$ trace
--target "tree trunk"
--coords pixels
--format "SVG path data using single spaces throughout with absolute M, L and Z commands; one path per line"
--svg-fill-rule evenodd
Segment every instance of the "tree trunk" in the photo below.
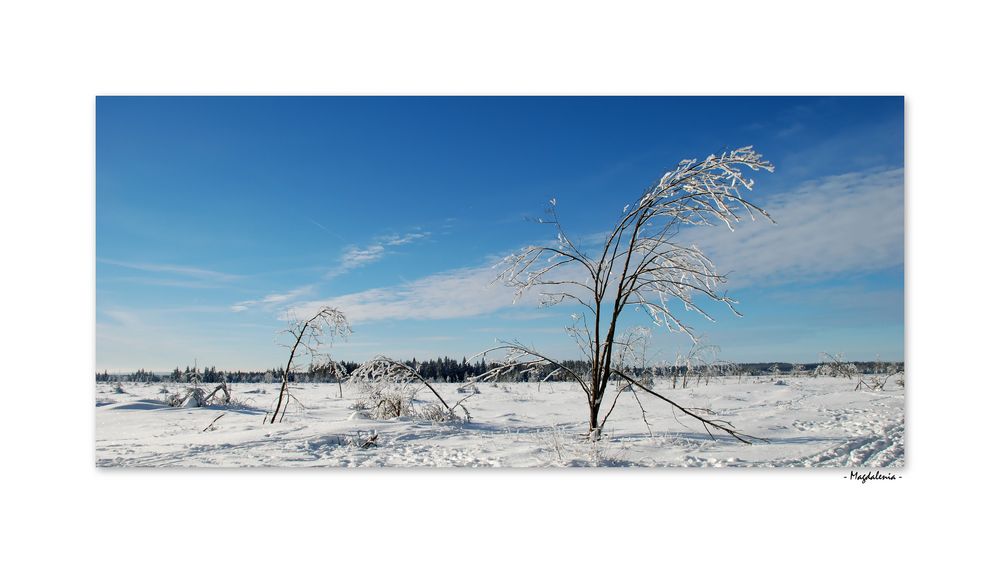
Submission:
M 288 382 L 287 373 L 283 376 L 282 385 L 280 389 L 276 407 L 273 415 L 270 421 L 272 424 L 276 421 L 279 412 L 281 408 L 282 403 L 286 396 Z

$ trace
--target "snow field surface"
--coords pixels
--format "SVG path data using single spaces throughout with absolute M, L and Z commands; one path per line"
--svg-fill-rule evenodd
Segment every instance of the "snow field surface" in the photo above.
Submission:
M 587 440 L 587 408 L 583 392 L 575 382 L 478 384 L 479 392 L 461 403 L 470 410 L 472 421 L 439 423 L 413 416 L 375 421 L 352 407 L 363 390 L 345 383 L 341 398 L 337 384 L 293 383 L 293 394 L 305 407 L 293 404 L 282 423 L 262 424 L 266 409 L 276 400 L 279 384 L 234 384 L 234 397 L 243 407 L 173 408 L 163 403 L 162 383 L 121 383 L 124 393 L 116 392 L 114 383 L 98 383 L 96 401 L 96 465 L 104 467 L 722 467 L 902 467 L 904 456 L 904 392 L 891 381 L 883 392 L 854 391 L 855 381 L 843 378 L 781 378 L 716 379 L 697 388 L 671 389 L 669 381 L 658 381 L 653 389 L 686 407 L 709 408 L 740 431 L 766 440 L 748 446 L 716 431 L 714 441 L 700 424 L 659 399 L 638 391 L 649 427 L 632 392 L 623 392 L 599 442 Z M 434 385 L 450 405 L 467 396 L 455 383 Z M 425 388 L 416 394 L 416 408 L 438 402 Z M 614 389 L 609 388 L 605 410 L 613 398 Z M 165 384 L 173 393 L 182 384 Z

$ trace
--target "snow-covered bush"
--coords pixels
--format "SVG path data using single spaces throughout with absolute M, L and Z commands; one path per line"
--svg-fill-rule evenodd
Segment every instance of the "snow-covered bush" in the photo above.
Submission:
M 359 374 L 351 379 L 354 388 L 360 392 L 361 396 L 354 401 L 351 408 L 358 411 L 363 411 L 370 418 L 382 420 L 392 419 L 413 414 L 413 397 L 415 393 L 406 381 L 384 376 L 386 374 L 377 374 L 371 377 L 363 377 Z
M 370 398 L 372 405 L 369 410 L 372 412 L 373 418 L 382 420 L 398 418 L 402 416 L 409 416 L 413 414 L 413 395 L 412 391 L 403 387 L 383 388 Z
M 231 394 L 229 387 L 226 383 L 221 383 L 210 392 L 208 392 L 202 387 L 198 385 L 187 386 L 183 391 L 170 395 L 167 399 L 167 403 L 171 406 L 185 408 L 195 408 L 209 406 L 223 406 L 248 407 L 249 403 L 245 401 L 234 401 Z
M 172 407 L 189 408 L 201 407 L 204 406 L 206 394 L 203 388 L 196 386 L 186 387 L 182 392 L 173 394 L 167 399 L 167 403 Z
M 857 365 L 844 360 L 842 354 L 831 355 L 826 353 L 822 353 L 820 358 L 824 361 L 814 371 L 814 375 L 851 378 L 858 376 L 861 372 Z
M 416 414 L 419 418 L 433 422 L 452 422 L 462 420 L 454 412 L 444 408 L 440 403 L 433 403 L 425 405 L 418 409 Z
M 465 398 L 454 405 L 449 405 L 432 385 L 410 366 L 383 356 L 379 356 L 357 367 L 350 375 L 348 382 L 362 391 L 362 396 L 351 406 L 356 410 L 365 412 L 373 418 L 380 419 L 390 419 L 402 416 L 422 416 L 426 410 L 429 421 L 462 420 L 455 410 Z M 419 384 L 429 389 L 437 399 L 439 407 L 447 416 L 438 411 L 427 411 L 427 407 L 418 410 L 414 406 L 414 396 L 422 389 Z M 470 418 L 468 411 L 462 406 L 466 421 Z

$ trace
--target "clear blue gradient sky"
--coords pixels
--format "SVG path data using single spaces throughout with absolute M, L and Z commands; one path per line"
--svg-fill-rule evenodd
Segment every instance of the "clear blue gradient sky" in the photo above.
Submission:
M 512 304 L 512 290 L 490 283 L 495 262 L 513 250 L 552 237 L 549 227 L 524 220 L 541 216 L 547 201 L 555 197 L 569 232 L 585 238 L 608 230 L 623 207 L 678 161 L 751 144 L 776 166 L 775 174 L 757 174 L 753 199 L 773 215 L 778 225 L 740 224 L 734 234 L 721 227 L 685 231 L 730 275 L 729 292 L 740 301 L 741 319 L 719 310 L 715 324 L 689 314 L 687 318 L 727 360 L 815 362 L 821 352 L 842 353 L 850 359 L 903 359 L 903 98 L 674 97 L 408 98 L 101 97 L 97 99 L 97 326 L 97 370 L 169 369 L 194 363 L 228 369 L 268 368 L 282 364 L 286 350 L 274 344 L 286 311 L 306 311 L 327 303 L 341 307 L 353 322 L 355 334 L 332 349 L 335 358 L 472 356 L 502 339 L 519 339 L 561 358 L 577 357 L 564 331 L 573 307 L 539 309 L 534 301 Z M 651 346 L 655 360 L 670 361 L 690 344 L 686 337 L 659 330 Z M 642 315 L 633 315 L 629 324 L 648 324 Z

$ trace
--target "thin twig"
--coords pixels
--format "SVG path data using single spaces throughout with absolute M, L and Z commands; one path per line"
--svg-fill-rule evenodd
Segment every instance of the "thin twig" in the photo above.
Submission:
M 221 414 L 212 421 L 206 428 L 201 431 L 204 432 L 212 428 L 216 421 L 217 421 L 228 413 L 224 412 Z

